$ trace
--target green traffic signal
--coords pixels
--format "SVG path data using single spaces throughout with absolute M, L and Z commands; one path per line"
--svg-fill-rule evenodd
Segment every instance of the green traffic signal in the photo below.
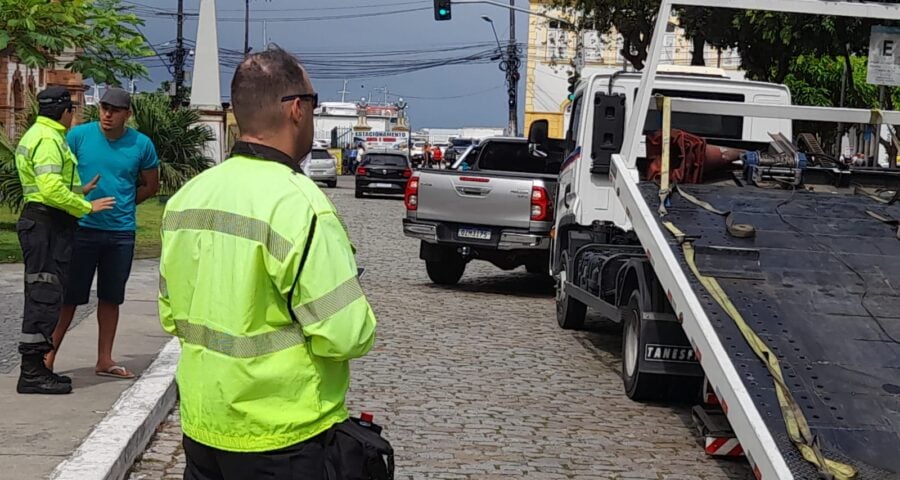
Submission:
M 434 0 L 434 17 L 436 21 L 444 21 L 452 19 L 452 14 L 451 10 L 452 0 Z
M 575 97 L 575 95 L 574 93 L 570 93 L 567 97 L 570 102 L 574 101 Z

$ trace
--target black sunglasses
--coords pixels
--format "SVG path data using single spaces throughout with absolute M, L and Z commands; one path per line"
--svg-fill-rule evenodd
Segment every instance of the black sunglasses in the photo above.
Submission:
M 313 108 L 314 109 L 318 107 L 318 93 L 313 93 L 311 94 L 297 94 L 285 96 L 281 98 L 281 102 L 290 101 L 296 99 L 306 100 L 307 99 L 312 100 Z

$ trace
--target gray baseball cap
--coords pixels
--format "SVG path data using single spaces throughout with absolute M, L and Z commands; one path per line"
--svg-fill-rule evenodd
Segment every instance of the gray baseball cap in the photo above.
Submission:
M 106 104 L 116 108 L 131 109 L 131 96 L 127 91 L 120 88 L 113 88 L 109 88 L 103 95 L 100 100 L 100 104 Z

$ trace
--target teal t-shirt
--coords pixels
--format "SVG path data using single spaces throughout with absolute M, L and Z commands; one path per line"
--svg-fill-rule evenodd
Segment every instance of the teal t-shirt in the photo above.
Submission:
M 84 184 L 90 182 L 97 174 L 101 175 L 97 188 L 87 195 L 88 200 L 106 197 L 115 197 L 116 203 L 113 209 L 84 216 L 80 221 L 81 226 L 95 229 L 115 231 L 136 231 L 136 193 L 142 171 L 159 168 L 159 161 L 154 145 L 147 136 L 131 128 L 126 128 L 125 135 L 114 141 L 107 140 L 97 121 L 73 127 L 67 135 L 67 142 L 78 159 L 78 172 Z

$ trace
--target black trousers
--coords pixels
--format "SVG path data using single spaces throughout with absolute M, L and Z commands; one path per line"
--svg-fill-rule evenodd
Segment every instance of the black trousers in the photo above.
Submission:
M 25 267 L 24 306 L 22 332 L 18 349 L 21 355 L 44 354 L 52 350 L 51 336 L 58 322 L 64 287 L 74 241 L 74 235 L 77 224 L 76 218 L 62 211 L 36 203 L 27 203 L 16 225 L 17 234 L 23 253 Z
M 183 436 L 183 443 L 186 459 L 186 465 L 183 480 L 251 480 L 262 479 L 285 480 L 327 480 L 325 457 L 325 433 L 306 441 L 280 450 L 261 453 L 243 453 L 227 452 L 203 445 L 191 439 L 187 435 Z

